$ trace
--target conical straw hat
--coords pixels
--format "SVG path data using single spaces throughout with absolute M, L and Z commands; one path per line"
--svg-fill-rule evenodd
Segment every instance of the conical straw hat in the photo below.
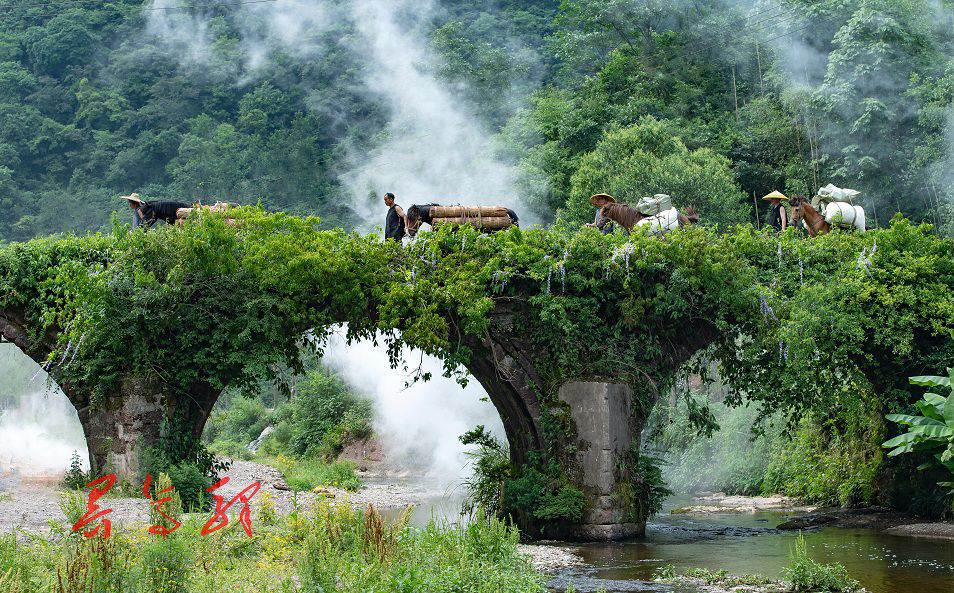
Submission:
M 788 200 L 787 196 L 778 191 L 774 191 L 761 198 L 764 200 L 768 200 L 777 199 L 785 201 Z
M 131 202 L 135 202 L 141 204 L 145 203 L 140 198 L 138 194 L 137 193 L 133 193 L 128 196 L 123 196 L 120 198 Z
M 610 203 L 614 203 L 616 202 L 614 198 L 608 194 L 601 193 L 591 196 L 589 202 L 594 206 L 598 206 L 598 200 L 606 201 Z

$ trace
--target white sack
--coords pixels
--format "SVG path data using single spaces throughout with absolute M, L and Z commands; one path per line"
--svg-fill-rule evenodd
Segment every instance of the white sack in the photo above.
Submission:
M 862 207 L 842 202 L 831 202 L 825 207 L 824 216 L 826 221 L 831 225 L 848 226 L 852 226 L 861 232 L 865 232 L 865 213 Z
M 649 216 L 654 216 L 659 215 L 672 208 L 672 201 L 670 196 L 665 194 L 657 194 L 652 197 L 644 197 L 639 200 L 635 207 L 640 213 Z
M 679 225 L 677 208 L 671 208 L 656 215 L 645 218 L 636 223 L 639 226 L 648 227 L 650 234 L 663 234 L 678 227 Z

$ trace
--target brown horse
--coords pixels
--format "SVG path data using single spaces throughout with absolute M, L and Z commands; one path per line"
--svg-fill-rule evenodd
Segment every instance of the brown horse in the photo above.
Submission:
M 810 203 L 804 196 L 795 196 L 790 199 L 791 211 L 790 219 L 793 226 L 797 226 L 799 222 L 804 221 L 810 236 L 813 237 L 826 234 L 830 232 L 831 226 L 825 219 Z
M 634 207 L 625 204 L 615 203 L 610 203 L 603 206 L 600 211 L 600 217 L 604 220 L 612 220 L 624 227 L 628 232 L 642 220 L 651 217 L 642 213 Z M 700 218 L 694 206 L 688 206 L 684 213 L 678 213 L 678 222 L 680 227 L 684 227 L 699 222 Z

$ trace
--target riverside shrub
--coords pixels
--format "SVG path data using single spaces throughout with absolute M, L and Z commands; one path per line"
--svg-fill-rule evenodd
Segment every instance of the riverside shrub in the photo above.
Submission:
M 453 524 L 433 521 L 422 528 L 408 525 L 409 511 L 390 521 L 373 509 L 361 510 L 325 500 L 285 516 L 274 516 L 270 501 L 253 499 L 253 537 L 249 538 L 236 521 L 208 536 L 200 535 L 206 517 L 184 517 L 182 527 L 164 539 L 146 532 L 145 525 L 115 526 L 109 539 L 58 536 L 70 526 L 56 526 L 54 533 L 18 543 L 13 534 L 0 536 L 0 590 L 21 593 L 43 591 L 114 593 L 204 593 L 214 591 L 253 593 L 404 591 L 469 591 L 475 593 L 546 593 L 545 579 L 517 549 L 519 534 L 513 527 L 494 519 L 482 518 L 471 523 Z

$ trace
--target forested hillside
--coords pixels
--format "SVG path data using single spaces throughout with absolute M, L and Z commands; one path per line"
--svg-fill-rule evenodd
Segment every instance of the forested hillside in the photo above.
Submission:
M 860 189 L 871 220 L 883 225 L 898 211 L 954 233 L 950 163 L 954 85 L 954 12 L 934 0 L 781 0 L 774 2 L 615 0 L 471 0 L 404 5 L 401 15 L 429 53 L 416 67 L 450 89 L 459 110 L 496 137 L 496 160 L 514 168 L 518 198 L 538 220 L 585 220 L 592 215 L 584 199 L 597 190 L 632 198 L 664 190 L 683 204 L 695 202 L 709 222 L 756 222 L 754 197 L 772 190 L 806 194 L 829 182 Z M 116 197 L 136 190 L 146 198 L 221 199 L 322 216 L 327 224 L 351 226 L 359 221 L 352 204 L 386 188 L 356 187 L 342 178 L 368 154 L 394 140 L 388 96 L 397 89 L 372 83 L 376 64 L 365 51 L 371 40 L 362 19 L 376 19 L 374 0 L 282 0 L 251 2 L 200 0 L 1 0 L 0 19 L 0 239 L 19 240 L 54 231 L 97 229 L 109 224 L 109 213 L 124 206 Z

